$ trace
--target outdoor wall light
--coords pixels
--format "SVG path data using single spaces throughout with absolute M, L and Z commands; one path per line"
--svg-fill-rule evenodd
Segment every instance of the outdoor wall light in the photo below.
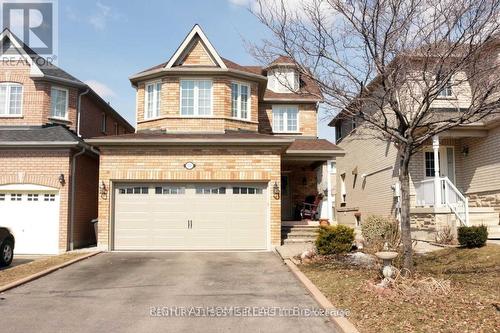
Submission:
M 60 174 L 60 176 L 58 178 L 59 183 L 63 186 L 65 185 L 65 179 L 64 174 Z
M 469 148 L 468 146 L 464 146 L 463 148 L 462 146 L 462 153 L 464 157 L 467 157 L 469 153 Z
M 108 191 L 106 185 L 104 181 L 101 181 L 101 184 L 99 185 L 99 189 L 101 196 L 105 197 L 106 196 Z
M 273 187 L 273 194 L 275 199 L 279 199 L 280 197 L 280 189 L 278 184 L 275 180 Z

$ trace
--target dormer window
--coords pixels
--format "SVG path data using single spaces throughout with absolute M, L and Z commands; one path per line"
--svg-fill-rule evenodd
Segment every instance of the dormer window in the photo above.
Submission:
M 181 116 L 210 116 L 212 113 L 212 80 L 180 80 Z
M 150 119 L 159 117 L 160 101 L 161 86 L 161 82 L 152 82 L 145 85 L 145 119 Z
M 268 83 L 267 88 L 274 92 L 279 93 L 293 93 L 299 89 L 299 74 L 295 69 L 291 68 L 277 68 L 268 71 Z
M 51 87 L 51 117 L 55 118 L 64 119 L 68 119 L 68 112 L 67 114 L 68 106 L 68 90 L 66 89 L 55 87 Z
M 233 118 L 236 118 L 246 120 L 250 118 L 250 86 L 245 84 L 233 82 L 231 85 L 231 113 Z
M 23 87 L 21 84 L 13 83 L 0 83 L 0 116 L 21 116 L 22 114 Z

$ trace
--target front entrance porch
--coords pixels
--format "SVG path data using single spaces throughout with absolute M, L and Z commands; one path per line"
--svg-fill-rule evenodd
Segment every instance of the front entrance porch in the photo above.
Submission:
M 468 158 L 468 147 L 467 140 L 485 136 L 485 132 L 474 130 L 454 130 L 434 137 L 432 141 L 414 156 L 411 166 L 411 215 L 415 238 L 420 239 L 434 240 L 436 232 L 448 226 L 454 232 L 458 226 L 481 225 L 494 226 L 498 225 L 498 214 L 490 207 L 474 207 L 469 204 L 469 197 L 466 191 L 469 186 L 469 180 L 464 174 L 474 168 Z

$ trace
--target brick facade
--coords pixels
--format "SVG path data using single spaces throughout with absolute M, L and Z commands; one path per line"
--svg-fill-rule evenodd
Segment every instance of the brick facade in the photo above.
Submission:
M 280 183 L 280 175 L 281 153 L 280 149 L 262 148 L 251 148 L 245 149 L 234 147 L 216 148 L 197 148 L 127 147 L 116 148 L 108 147 L 101 148 L 99 181 L 105 183 L 108 190 L 108 196 L 99 196 L 99 226 L 98 245 L 109 248 L 111 236 L 110 214 L 112 210 L 112 186 L 113 182 L 128 181 L 207 181 L 211 182 L 224 181 L 262 181 L 268 183 L 269 187 L 271 238 L 271 244 L 275 246 L 280 245 L 281 237 L 281 200 L 273 198 L 272 189 L 274 182 Z M 195 170 L 187 170 L 182 166 L 189 161 L 195 162 L 196 166 Z

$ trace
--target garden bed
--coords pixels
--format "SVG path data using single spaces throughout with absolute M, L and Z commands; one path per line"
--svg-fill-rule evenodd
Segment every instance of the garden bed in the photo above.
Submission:
M 436 286 L 447 285 L 435 292 L 428 291 L 405 293 L 400 290 L 382 294 L 370 286 L 380 281 L 378 269 L 365 266 L 355 266 L 341 256 L 318 259 L 298 267 L 330 300 L 336 307 L 350 310 L 349 320 L 353 322 L 361 332 L 393 332 L 397 331 L 434 332 L 499 332 L 498 322 L 500 306 L 500 245 L 488 245 L 478 249 L 446 248 L 415 258 L 416 265 L 414 281 L 436 282 Z

